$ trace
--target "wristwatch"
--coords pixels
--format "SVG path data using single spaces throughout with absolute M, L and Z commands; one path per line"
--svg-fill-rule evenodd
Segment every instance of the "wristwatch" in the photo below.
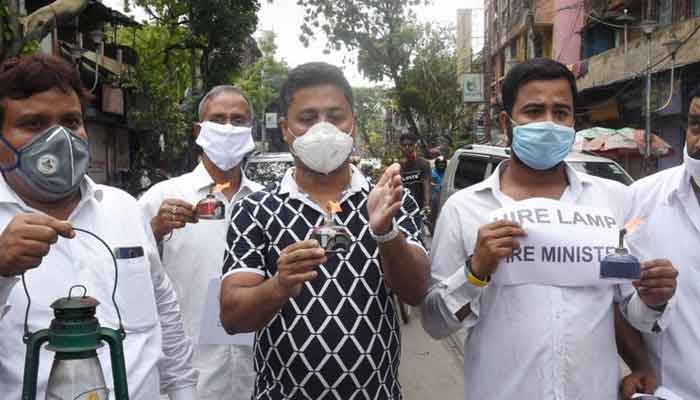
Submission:
M 472 270 L 472 254 L 465 260 L 465 271 L 468 281 L 475 286 L 480 287 L 484 287 L 488 285 L 492 278 L 489 276 L 483 279 L 474 274 Z
M 381 235 L 376 234 L 372 229 L 370 225 L 369 231 L 372 238 L 379 244 L 387 243 L 395 239 L 399 234 L 399 230 L 395 222 L 392 222 L 392 227 L 389 232 Z

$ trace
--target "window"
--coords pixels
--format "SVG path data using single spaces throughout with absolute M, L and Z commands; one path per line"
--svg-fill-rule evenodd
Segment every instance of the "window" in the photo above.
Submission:
M 615 47 L 615 31 L 611 28 L 602 24 L 596 24 L 589 27 L 583 34 L 582 58 L 585 59 L 591 57 Z
M 700 17 L 700 0 L 690 0 L 690 17 L 694 18 L 699 17 Z
M 661 26 L 668 25 L 672 24 L 673 20 L 673 6 L 674 8 L 673 0 L 657 0 L 657 21 Z
M 454 189 L 457 190 L 465 188 L 480 182 L 484 180 L 489 160 L 487 157 L 462 156 L 460 157 L 454 179 Z

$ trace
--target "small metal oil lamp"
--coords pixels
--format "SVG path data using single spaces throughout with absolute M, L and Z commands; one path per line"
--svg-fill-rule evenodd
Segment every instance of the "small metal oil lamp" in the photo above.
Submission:
M 225 218 L 225 203 L 217 198 L 213 193 L 221 192 L 230 186 L 230 183 L 220 185 L 214 185 L 207 196 L 196 204 L 196 209 L 197 215 L 199 219 L 212 220 L 221 220 Z
M 24 339 L 27 346 L 23 385 L 22 400 L 35 400 L 41 346 L 48 341 L 46 349 L 56 353 L 50 373 L 46 393 L 46 400 L 107 400 L 109 394 L 96 350 L 106 342 L 110 348 L 115 395 L 115 400 L 128 400 L 128 391 L 122 342 L 125 335 L 122 327 L 118 330 L 101 327 L 95 315 L 99 301 L 87 295 L 87 290 L 82 284 L 71 287 L 68 297 L 58 299 L 51 305 L 55 317 L 48 329 L 41 330 L 32 334 L 26 333 Z M 78 297 L 72 296 L 72 291 L 77 288 L 83 288 L 83 295 Z
M 641 277 L 641 265 L 638 259 L 634 256 L 630 254 L 624 246 L 624 237 L 627 232 L 628 228 L 624 228 L 619 231 L 619 244 L 613 253 L 608 254 L 601 262 L 600 267 L 600 277 L 604 279 L 617 279 L 636 280 Z
M 352 241 L 350 234 L 346 227 L 333 222 L 333 218 L 336 213 L 342 211 L 339 203 L 331 201 L 327 206 L 327 212 L 324 217 L 324 224 L 312 229 L 311 238 L 317 240 L 321 247 L 325 249 L 326 253 L 348 253 Z

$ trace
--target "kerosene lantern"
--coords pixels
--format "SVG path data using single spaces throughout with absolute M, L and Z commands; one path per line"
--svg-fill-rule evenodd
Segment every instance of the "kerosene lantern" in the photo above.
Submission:
M 325 249 L 326 253 L 348 253 L 351 243 L 351 237 L 347 228 L 334 222 L 334 215 L 342 210 L 339 203 L 330 201 L 327 206 L 323 225 L 313 228 L 310 238 L 317 240 L 320 246 Z
M 51 305 L 55 316 L 49 327 L 30 334 L 28 326 L 28 319 L 31 302 L 23 275 L 22 280 L 28 300 L 24 326 L 24 342 L 27 348 L 25 361 L 22 400 L 36 400 L 38 373 L 41 347 L 48 342 L 45 350 L 54 351 L 55 355 L 46 390 L 46 400 L 108 400 L 109 393 L 96 350 L 106 342 L 110 348 L 115 400 L 129 400 L 124 354 L 122 342 L 125 336 L 120 314 L 115 299 L 117 281 L 116 270 L 116 260 L 113 255 L 115 270 L 115 284 L 112 298 L 120 324 L 117 330 L 101 327 L 96 317 L 97 300 L 87 295 L 87 288 L 82 285 L 74 285 L 69 290 L 68 296 L 54 301 Z M 82 289 L 82 295 L 74 296 L 76 289 Z M 74 228 L 76 230 L 95 235 L 82 229 Z
M 638 259 L 634 256 L 630 254 L 624 246 L 624 238 L 627 233 L 629 228 L 625 227 L 619 231 L 619 244 L 613 253 L 608 254 L 601 262 L 600 267 L 600 277 L 606 279 L 614 279 L 637 280 L 641 277 L 641 265 Z
M 217 198 L 213 193 L 221 192 L 230 186 L 230 183 L 220 185 L 213 185 L 208 195 L 197 203 L 196 208 L 197 216 L 199 219 L 212 220 L 220 220 L 225 218 L 225 203 Z

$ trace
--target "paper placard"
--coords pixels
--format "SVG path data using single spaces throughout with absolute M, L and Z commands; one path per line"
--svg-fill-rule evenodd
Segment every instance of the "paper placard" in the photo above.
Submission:
M 494 284 L 501 285 L 540 284 L 559 286 L 575 286 L 608 285 L 618 283 L 614 280 L 600 280 L 600 261 L 615 249 L 619 232 L 618 223 L 609 209 L 579 206 L 550 199 L 536 198 L 522 201 L 492 212 L 489 219 L 493 221 L 505 219 L 517 222 L 525 229 L 527 236 L 518 238 L 521 248 L 515 250 L 512 256 L 502 259 L 493 277 Z
M 221 280 L 218 278 L 214 278 L 209 283 L 206 295 L 205 307 L 202 316 L 202 324 L 200 329 L 199 344 L 214 345 L 235 345 L 254 346 L 254 333 L 246 333 L 230 335 L 226 332 L 220 320 L 220 300 L 219 300 Z

